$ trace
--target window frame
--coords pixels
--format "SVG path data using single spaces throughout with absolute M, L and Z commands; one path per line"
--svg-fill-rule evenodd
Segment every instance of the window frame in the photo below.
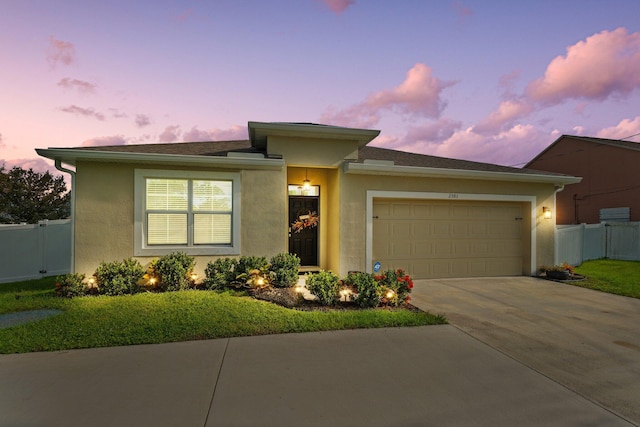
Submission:
M 134 183 L 134 256 L 160 256 L 177 251 L 184 252 L 190 255 L 240 255 L 240 217 L 241 207 L 240 172 L 221 172 L 151 169 L 136 169 Z M 192 189 L 193 180 L 219 180 L 232 182 L 231 238 L 231 244 L 193 244 L 194 237 L 189 224 L 188 229 L 187 244 L 151 245 L 147 244 L 147 216 L 148 212 L 146 208 L 146 179 L 178 179 L 189 180 L 189 199 L 193 198 Z M 187 223 L 192 225 L 193 220 L 188 218 Z M 188 215 L 193 215 L 189 206 Z

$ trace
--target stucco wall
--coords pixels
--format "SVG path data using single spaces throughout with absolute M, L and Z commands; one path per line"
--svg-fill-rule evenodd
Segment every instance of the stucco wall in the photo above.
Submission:
M 357 159 L 358 147 L 357 142 L 339 140 L 308 138 L 302 140 L 298 138 L 275 136 L 268 136 L 268 154 L 283 155 L 287 164 L 291 166 L 298 166 L 303 165 L 311 167 L 317 166 L 324 167 L 337 167 L 346 159 Z
M 413 178 L 386 176 L 343 174 L 341 180 L 340 252 L 342 261 L 339 273 L 344 274 L 350 270 L 366 271 L 366 222 L 366 190 L 388 191 L 473 194 L 535 196 L 537 205 L 533 208 L 529 203 L 523 203 L 526 212 L 530 212 L 534 208 L 535 221 L 533 224 L 530 215 L 523 218 L 523 225 L 528 231 L 523 241 L 523 252 L 525 257 L 531 257 L 531 227 L 535 227 L 536 267 L 540 265 L 552 265 L 554 260 L 554 243 L 555 229 L 553 220 L 542 219 L 542 207 L 547 206 L 554 210 L 554 186 L 550 184 L 530 184 L 506 182 L 472 180 Z M 523 274 L 533 274 L 530 262 L 524 261 Z
M 149 165 L 142 166 L 131 164 L 86 162 L 77 164 L 75 224 L 75 271 L 91 276 L 101 261 L 115 261 L 132 257 L 134 252 L 134 172 L 137 167 L 151 169 Z M 241 255 L 271 256 L 287 250 L 287 219 L 286 170 L 246 170 L 241 172 Z M 211 256 L 196 256 L 196 273 L 202 276 L 208 262 L 217 257 Z M 156 257 L 136 257 L 144 265 Z M 158 169 L 177 170 L 193 170 L 179 167 L 158 168 Z

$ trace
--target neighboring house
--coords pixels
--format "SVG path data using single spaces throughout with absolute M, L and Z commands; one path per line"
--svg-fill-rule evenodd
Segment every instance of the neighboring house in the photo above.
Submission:
M 195 256 L 200 275 L 209 261 L 218 257 L 249 255 L 270 257 L 283 251 L 298 254 L 306 268 L 331 270 L 343 276 L 349 271 L 375 271 L 401 267 L 417 278 L 532 275 L 540 264 L 553 264 L 555 222 L 543 218 L 543 206 L 553 211 L 556 188 L 579 181 L 576 177 L 403 152 L 367 146 L 380 131 L 298 123 L 272 123 L 248 122 L 250 141 L 207 142 L 38 149 L 39 155 L 55 160 L 58 168 L 65 171 L 63 164 L 74 166 L 74 270 L 91 275 L 100 262 L 135 257 L 144 264 L 168 252 L 181 251 Z
M 597 223 L 608 220 L 640 221 L 640 175 L 637 170 L 640 165 L 640 143 L 625 141 L 577 136 L 563 135 L 528 163 L 525 167 L 531 169 L 566 174 L 583 178 L 581 182 L 567 185 L 562 192 L 557 193 L 557 224 Z

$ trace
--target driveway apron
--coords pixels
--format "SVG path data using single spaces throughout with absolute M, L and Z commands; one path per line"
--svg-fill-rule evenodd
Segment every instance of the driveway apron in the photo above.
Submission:
M 640 425 L 640 299 L 628 298 L 577 287 L 571 285 L 528 277 L 501 278 L 439 279 L 416 281 L 412 299 L 412 304 L 435 314 L 445 314 L 450 323 L 468 334 L 589 399 Z

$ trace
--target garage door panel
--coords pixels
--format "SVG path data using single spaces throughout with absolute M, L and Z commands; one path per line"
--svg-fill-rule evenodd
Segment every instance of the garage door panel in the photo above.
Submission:
M 459 277 L 521 275 L 523 268 L 523 231 L 522 227 L 523 205 L 517 203 L 472 201 L 392 200 L 374 200 L 374 213 L 388 212 L 390 217 L 374 219 L 373 261 L 380 261 L 383 269 L 402 268 L 417 278 Z
M 392 223 L 390 227 L 390 233 L 393 239 L 409 239 L 412 235 L 411 231 L 412 225 L 409 221 L 402 221 L 400 222 Z

